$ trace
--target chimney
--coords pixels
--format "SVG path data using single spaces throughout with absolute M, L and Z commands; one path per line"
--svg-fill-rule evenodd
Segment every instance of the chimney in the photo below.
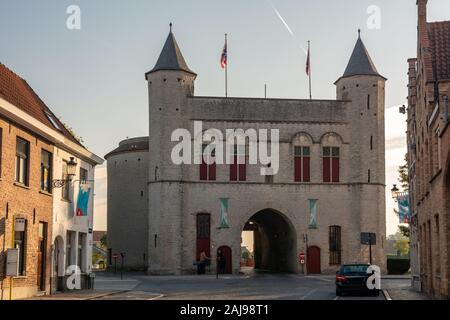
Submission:
M 427 4 L 428 0 L 417 0 L 418 12 L 418 22 L 419 34 L 423 32 L 426 32 L 427 14 Z

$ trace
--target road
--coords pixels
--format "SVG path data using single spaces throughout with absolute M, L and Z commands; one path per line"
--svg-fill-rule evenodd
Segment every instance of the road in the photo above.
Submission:
M 118 299 L 131 300 L 242 300 L 386 300 L 382 293 L 379 297 L 354 295 L 342 297 L 336 297 L 335 293 L 334 276 L 306 276 L 290 274 L 264 274 L 238 275 L 223 275 L 216 279 L 214 275 L 152 276 L 136 275 L 128 276 L 138 283 L 130 290 L 98 298 L 102 300 Z

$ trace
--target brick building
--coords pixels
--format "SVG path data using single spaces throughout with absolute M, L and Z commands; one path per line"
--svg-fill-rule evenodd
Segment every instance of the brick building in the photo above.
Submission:
M 417 58 L 409 59 L 408 128 L 407 134 L 408 144 L 408 159 L 410 182 L 410 198 L 412 215 L 411 236 L 412 273 L 417 276 L 416 283 L 425 292 L 434 296 L 450 298 L 449 274 L 450 270 L 450 134 L 449 124 L 450 122 L 448 101 L 450 94 L 450 21 L 434 22 L 427 22 L 427 0 L 418 0 L 418 45 Z
M 29 297 L 39 294 L 50 294 L 55 286 L 56 280 L 52 275 L 55 254 L 53 245 L 55 236 L 62 230 L 66 232 L 66 225 L 61 226 L 62 215 L 61 208 L 54 205 L 61 202 L 61 190 L 53 188 L 53 179 L 66 179 L 64 171 L 55 172 L 54 168 L 61 166 L 63 153 L 68 153 L 77 159 L 77 170 L 84 166 L 90 169 L 89 176 L 93 178 L 94 166 L 102 160 L 86 150 L 36 94 L 26 81 L 21 78 L 2 64 L 0 64 L 0 299 L 9 299 L 11 291 L 13 299 Z M 19 265 L 18 276 L 12 279 L 12 291 L 10 277 L 5 277 L 7 250 L 13 247 L 19 249 Z M 67 208 L 73 208 L 74 190 L 67 190 L 73 196 L 64 203 Z M 88 162 L 91 166 L 85 165 L 84 161 Z M 92 218 L 92 204 L 90 208 Z M 87 222 L 85 227 L 87 235 Z
M 110 254 L 126 252 L 125 266 L 134 269 L 147 268 L 148 272 L 156 274 L 195 273 L 194 263 L 203 251 L 215 261 L 219 249 L 226 257 L 226 272 L 238 273 L 240 268 L 242 231 L 253 231 L 255 267 L 273 271 L 299 272 L 298 255 L 302 252 L 306 254 L 307 273 L 333 273 L 345 262 L 370 262 L 370 248 L 361 242 L 361 233 L 376 235 L 376 244 L 372 246 L 373 263 L 385 270 L 384 242 L 385 238 L 385 176 L 384 141 L 385 78 L 379 74 L 362 40 L 358 38 L 345 72 L 336 82 L 337 96 L 336 100 L 317 100 L 205 97 L 194 95 L 196 75 L 188 66 L 171 31 L 155 66 L 146 76 L 149 94 L 149 136 L 122 141 L 117 148 L 106 156 L 108 163 L 108 247 Z M 250 164 L 249 143 L 266 140 L 262 137 L 252 137 L 234 145 L 234 157 L 244 162 L 239 164 L 173 163 L 171 155 L 175 144 L 172 133 L 181 128 L 192 134 L 188 141 L 213 132 L 240 129 L 245 130 L 279 130 L 279 171 L 273 175 L 261 175 L 261 165 Z M 269 162 L 264 168 L 275 173 L 275 162 Z M 230 137 L 217 135 L 213 138 L 219 143 Z M 204 131 L 194 129 L 198 122 L 202 123 Z

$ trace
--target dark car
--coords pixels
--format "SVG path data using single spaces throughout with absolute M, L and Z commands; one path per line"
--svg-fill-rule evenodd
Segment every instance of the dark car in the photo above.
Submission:
M 371 294 L 375 296 L 379 296 L 379 289 L 374 289 L 370 290 L 367 285 L 367 279 L 372 275 L 367 273 L 367 270 L 370 265 L 368 264 L 346 264 L 341 266 L 340 270 L 336 274 L 336 296 L 342 296 L 347 292 L 360 293 Z

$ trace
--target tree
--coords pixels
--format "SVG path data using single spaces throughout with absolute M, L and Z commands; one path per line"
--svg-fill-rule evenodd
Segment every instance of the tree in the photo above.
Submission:
M 405 236 L 404 236 L 402 232 L 398 231 L 395 236 L 396 236 L 396 241 L 394 245 L 394 247 L 397 251 L 399 256 L 405 256 L 409 255 L 409 247 L 410 249 L 409 242 L 409 238 Z
M 106 233 L 101 237 L 100 241 L 101 245 L 103 248 L 107 248 L 107 235 Z
M 400 166 L 399 166 L 398 170 L 399 176 L 398 181 L 399 181 L 404 192 L 407 192 L 409 188 L 409 181 L 408 168 L 407 155 L 405 155 L 404 162 L 404 164 Z
M 399 230 L 399 231 L 401 234 L 409 239 L 410 237 L 410 230 L 409 226 L 400 226 L 402 225 L 398 226 Z

